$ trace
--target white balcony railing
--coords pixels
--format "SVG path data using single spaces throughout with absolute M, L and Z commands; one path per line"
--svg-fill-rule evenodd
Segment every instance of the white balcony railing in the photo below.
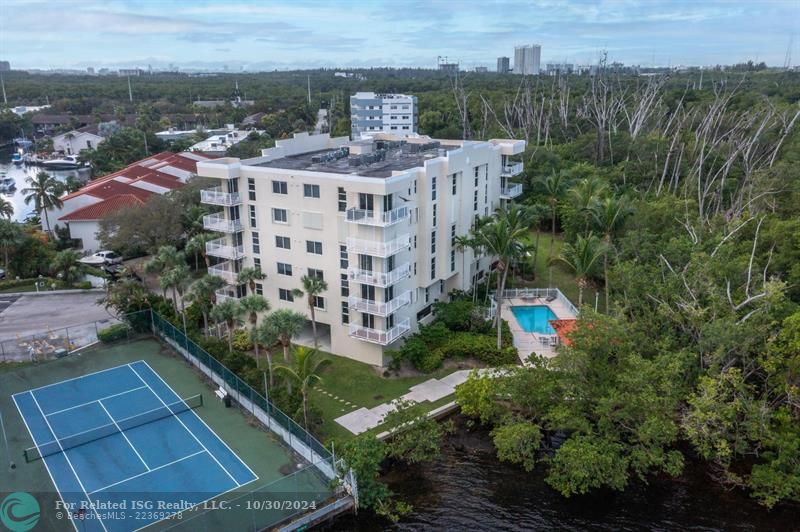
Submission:
M 504 177 L 514 177 L 521 174 L 524 168 L 524 165 L 521 161 L 516 163 L 506 164 L 501 170 L 501 175 Z
M 390 329 L 386 330 L 368 328 L 354 323 L 350 323 L 349 332 L 350 336 L 356 338 L 373 343 L 384 345 L 390 344 L 410 330 L 410 318 L 406 318 Z
M 238 275 L 233 261 L 225 261 L 208 268 L 208 274 L 218 276 L 222 278 L 230 284 L 236 284 Z
M 517 197 L 522 194 L 522 183 L 518 184 L 515 184 L 504 187 L 501 190 L 500 197 L 503 199 L 512 199 Z
M 349 280 L 357 283 L 382 287 L 386 287 L 396 283 L 410 275 L 410 263 L 405 263 L 398 266 L 390 272 L 379 272 L 359 269 L 354 267 L 348 268 L 348 276 Z
M 350 310 L 382 316 L 388 316 L 411 302 L 411 291 L 406 291 L 401 294 L 390 301 L 386 302 L 377 302 L 353 296 L 349 297 L 348 304 Z
M 206 254 L 214 257 L 230 259 L 241 259 L 244 255 L 244 249 L 242 245 L 236 246 L 230 245 L 224 237 L 219 239 L 213 240 L 206 243 Z
M 346 242 L 348 251 L 352 253 L 381 257 L 388 257 L 410 246 L 410 236 L 406 234 L 385 242 L 359 239 L 355 238 L 347 238 Z
M 238 295 L 234 289 L 226 287 L 215 291 L 216 302 L 219 303 L 223 302 L 223 301 L 231 299 L 236 300 L 240 299 Z
M 243 226 L 240 220 L 227 220 L 224 215 L 217 213 L 215 214 L 207 215 L 203 217 L 203 225 L 204 229 L 217 232 L 232 233 L 243 231 Z
M 390 226 L 410 218 L 410 210 L 408 206 L 404 205 L 385 212 L 378 211 L 352 208 L 346 211 L 347 219 L 348 222 L 376 226 Z
M 214 188 L 203 190 L 201 192 L 201 202 L 207 204 L 225 206 L 232 206 L 241 204 L 242 202 L 239 192 L 232 193 L 224 192 L 221 187 L 212 187 Z

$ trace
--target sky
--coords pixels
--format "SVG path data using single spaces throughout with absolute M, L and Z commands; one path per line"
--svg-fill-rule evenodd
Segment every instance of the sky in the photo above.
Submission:
M 792 64 L 800 64 L 800 0 L 602 0 L 596 1 L 536 0 L 342 0 L 336 1 L 278 0 L 205 2 L 201 0 L 0 0 L 0 59 L 10 61 L 13 68 L 151 67 L 157 69 L 173 64 L 183 68 L 238 71 L 331 67 L 435 67 L 439 55 L 461 63 L 464 67 L 485 66 L 494 69 L 498 55 L 513 57 L 514 45 L 535 43 L 542 45 L 542 62 L 595 63 L 603 49 L 611 60 L 645 66 L 730 64 L 751 59 L 782 67 L 789 47 L 792 51 Z

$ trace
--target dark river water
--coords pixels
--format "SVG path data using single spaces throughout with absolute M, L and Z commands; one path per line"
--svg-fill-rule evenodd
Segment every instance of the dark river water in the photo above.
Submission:
M 467 430 L 463 418 L 456 417 L 458 430 L 448 438 L 440 459 L 426 467 L 392 472 L 385 478 L 394 492 L 414 506 L 414 513 L 395 525 L 364 512 L 337 520 L 331 529 L 361 531 L 384 530 L 603 530 L 612 531 L 635 530 L 764 530 L 787 531 L 800 530 L 800 505 L 787 505 L 767 511 L 741 491 L 728 491 L 711 481 L 704 466 L 687 462 L 684 474 L 676 479 L 659 477 L 648 479 L 648 484 L 635 483 L 624 492 L 603 491 L 591 495 L 565 499 L 546 485 L 539 469 L 527 474 L 521 468 L 497 462 L 488 433 L 482 429 Z

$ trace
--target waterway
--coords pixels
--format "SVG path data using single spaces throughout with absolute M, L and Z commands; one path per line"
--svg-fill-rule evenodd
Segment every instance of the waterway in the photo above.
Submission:
M 455 416 L 457 431 L 446 440 L 441 458 L 426 466 L 390 472 L 385 478 L 393 492 L 414 506 L 414 513 L 394 525 L 367 512 L 338 519 L 331 529 L 339 531 L 408 530 L 496 530 L 525 531 L 536 530 L 581 531 L 587 530 L 616 531 L 624 530 L 783 531 L 800 530 L 800 505 L 784 505 L 769 511 L 760 506 L 744 492 L 725 489 L 711 480 L 704 464 L 688 461 L 683 475 L 676 479 L 661 476 L 648 479 L 648 484 L 634 482 L 624 493 L 605 490 L 588 495 L 565 499 L 547 485 L 539 468 L 528 474 L 520 468 L 497 461 L 487 430 L 468 427 L 463 417 Z

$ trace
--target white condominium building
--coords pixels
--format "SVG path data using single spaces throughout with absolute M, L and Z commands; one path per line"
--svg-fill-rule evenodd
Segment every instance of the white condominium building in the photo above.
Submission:
M 413 96 L 400 94 L 383 94 L 371 92 L 358 92 L 350 98 L 351 120 L 351 134 L 353 139 L 357 139 L 364 135 L 371 135 L 380 132 L 406 136 L 416 134 L 418 122 L 417 98 Z
M 217 187 L 202 192 L 202 202 L 222 207 L 222 211 L 205 217 L 204 228 L 221 233 L 220 238 L 208 244 L 207 252 L 215 262 L 209 271 L 226 279 L 231 285 L 218 293 L 219 297 L 243 297 L 248 286 L 236 284 L 237 273 L 244 267 L 258 267 L 268 277 L 256 285 L 256 292 L 265 296 L 274 309 L 288 308 L 310 316 L 306 298 L 293 296 L 292 290 L 300 287 L 303 274 L 323 277 L 329 289 L 314 301 L 321 346 L 337 354 L 375 365 L 387 364 L 386 349 L 396 349 L 404 337 L 431 319 L 432 305 L 455 289 L 469 291 L 474 276 L 483 276 L 490 266 L 490 259 L 475 260 L 472 251 L 459 249 L 456 236 L 468 234 L 475 217 L 488 215 L 522 193 L 522 185 L 510 181 L 522 172 L 522 163 L 513 159 L 525 150 L 524 140 L 459 141 L 380 134 L 360 141 L 301 133 L 263 151 L 263 157 L 252 159 L 222 158 L 198 163 L 198 175 L 220 180 Z
M 515 47 L 514 66 L 514 73 L 524 75 L 538 75 L 540 71 L 541 46 L 536 44 L 531 45 L 524 45 Z

